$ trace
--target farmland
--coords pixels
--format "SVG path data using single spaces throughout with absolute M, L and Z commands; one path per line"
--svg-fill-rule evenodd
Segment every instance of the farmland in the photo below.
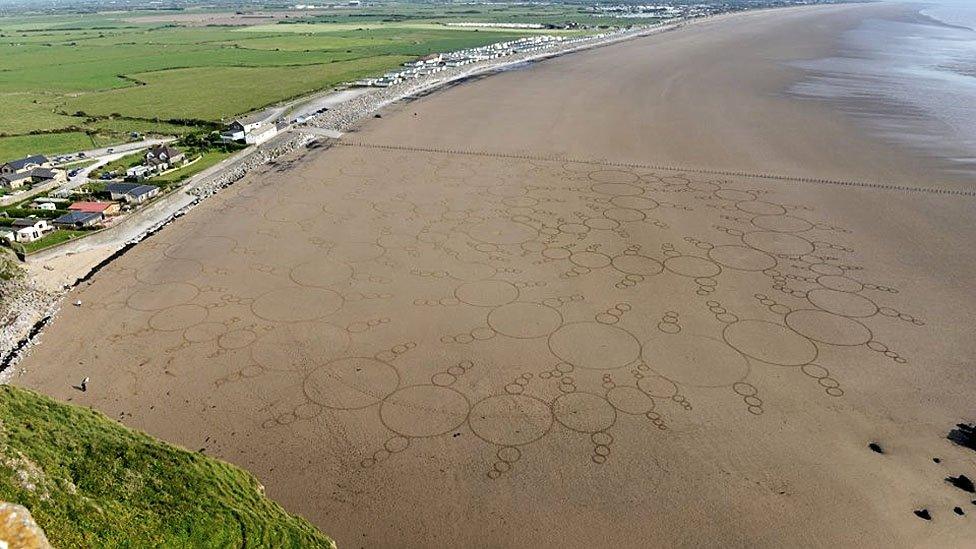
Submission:
M 606 24 L 569 6 L 465 6 L 461 9 L 403 4 L 386 4 L 376 7 L 309 12 L 295 11 L 271 17 L 248 17 L 188 9 L 166 16 L 143 11 L 0 17 L 0 159 L 33 153 L 53 154 L 125 141 L 134 133 L 171 135 L 215 128 L 221 121 L 259 108 L 370 75 L 377 75 L 421 55 L 473 47 L 543 32 L 538 29 L 449 27 L 450 22 L 584 24 Z M 197 24 L 225 15 L 226 25 Z M 549 33 L 578 33 L 586 30 L 545 30 Z

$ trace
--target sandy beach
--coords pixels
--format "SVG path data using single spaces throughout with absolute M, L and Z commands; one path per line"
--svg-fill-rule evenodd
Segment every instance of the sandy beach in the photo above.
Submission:
M 104 412 L 128 425 L 250 469 L 285 508 L 306 517 L 345 547 L 408 546 L 821 546 L 964 547 L 976 534 L 974 496 L 944 482 L 949 475 L 976 477 L 976 454 L 944 439 L 956 422 L 973 420 L 976 295 L 972 289 L 975 197 L 935 192 L 974 190 L 971 181 L 932 158 L 880 141 L 828 104 L 792 97 L 786 90 L 805 75 L 791 62 L 828 56 L 839 35 L 868 18 L 905 16 L 904 5 L 880 4 L 798 8 L 737 15 L 480 78 L 392 107 L 334 143 L 313 146 L 258 169 L 138 245 L 70 293 L 62 309 L 12 382 Z M 84 394 L 71 387 L 87 375 L 92 379 Z

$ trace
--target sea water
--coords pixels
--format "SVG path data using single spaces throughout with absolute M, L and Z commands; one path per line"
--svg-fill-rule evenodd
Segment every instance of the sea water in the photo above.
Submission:
M 936 3 L 917 5 L 919 17 L 908 19 L 868 19 L 842 36 L 836 57 L 799 62 L 794 64 L 807 72 L 806 77 L 791 88 L 793 95 L 830 101 L 863 124 L 876 135 L 927 155 L 943 159 L 949 171 L 976 176 L 976 29 L 976 0 L 936 0 Z

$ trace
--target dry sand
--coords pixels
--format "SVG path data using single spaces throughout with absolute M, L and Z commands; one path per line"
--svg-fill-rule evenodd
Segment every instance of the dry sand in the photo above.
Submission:
M 745 15 L 546 62 L 457 87 L 398 107 L 326 150 L 312 149 L 268 166 L 209 200 L 138 246 L 68 296 L 83 306 L 66 306 L 27 360 L 18 383 L 107 413 L 155 435 L 252 469 L 273 497 L 335 537 L 341 546 L 963 546 L 976 535 L 974 498 L 942 481 L 948 474 L 976 476 L 975 455 L 944 440 L 947 429 L 973 412 L 974 377 L 974 197 L 648 168 L 657 163 L 958 188 L 931 165 L 867 138 L 845 120 L 815 104 L 786 99 L 780 92 L 796 75 L 779 61 L 825 53 L 838 32 L 891 6 L 842 6 Z M 86 394 L 69 388 L 87 375 L 92 379 Z M 921 507 L 932 513 L 929 523 L 912 515 Z M 600 161 L 555 160 L 557 154 Z

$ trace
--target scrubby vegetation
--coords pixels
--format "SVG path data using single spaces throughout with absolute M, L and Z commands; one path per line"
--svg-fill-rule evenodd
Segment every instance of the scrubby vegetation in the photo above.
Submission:
M 229 464 L 158 441 L 146 435 L 127 428 L 94 411 L 61 403 L 27 390 L 9 386 L 0 386 L 0 499 L 25 505 L 56 547 L 334 547 L 334 543 L 305 520 L 289 514 L 263 495 L 261 486 L 252 475 Z

